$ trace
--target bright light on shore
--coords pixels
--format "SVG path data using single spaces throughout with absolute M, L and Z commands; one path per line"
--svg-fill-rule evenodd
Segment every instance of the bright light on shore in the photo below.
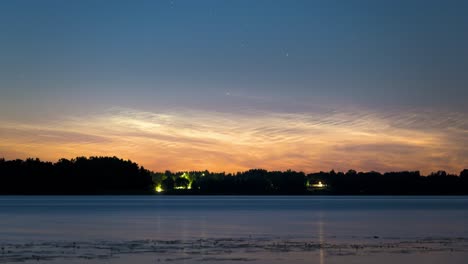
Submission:
M 155 191 L 158 193 L 160 193 L 164 191 L 160 185 L 159 185 L 155 187 Z
M 312 187 L 317 188 L 324 188 L 328 186 L 320 181 L 317 183 L 312 185 Z

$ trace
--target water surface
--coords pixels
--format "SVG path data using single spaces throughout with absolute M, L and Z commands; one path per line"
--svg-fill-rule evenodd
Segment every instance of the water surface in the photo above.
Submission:
M 23 246 L 23 251 L 11 251 L 0 257 L 0 262 L 15 262 L 11 255 L 37 254 L 57 248 L 74 248 L 73 256 L 55 253 L 43 256 L 60 255 L 47 260 L 54 262 L 69 256 L 68 262 L 86 263 L 126 263 L 137 259 L 141 263 L 153 263 L 158 260 L 176 263 L 227 262 L 290 263 L 355 263 L 391 260 L 410 263 L 424 259 L 429 255 L 434 259 L 456 263 L 466 257 L 465 244 L 468 237 L 468 197 L 452 197 L 416 196 L 410 197 L 354 196 L 141 196 L 2 196 L 0 200 L 0 242 L 10 248 Z M 86 248 L 92 253 L 85 262 L 79 257 Z M 129 249 L 129 243 L 135 243 L 126 255 L 118 253 Z M 98 247 L 105 247 L 110 251 L 100 252 Z M 210 253 L 211 259 L 198 254 Z M 25 246 L 27 242 L 35 245 Z M 282 251 L 287 254 L 275 254 Z M 25 258 L 25 262 L 34 260 Z

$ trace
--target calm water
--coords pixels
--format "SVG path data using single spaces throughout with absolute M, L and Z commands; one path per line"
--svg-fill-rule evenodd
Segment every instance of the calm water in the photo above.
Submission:
M 392 240 L 445 239 L 468 238 L 468 197 L 343 197 L 332 197 L 236 196 L 70 196 L 0 196 L 0 243 L 17 243 L 51 241 L 121 241 L 148 240 L 173 240 L 188 241 L 196 239 L 236 238 L 300 239 L 333 243 L 355 243 L 368 240 Z

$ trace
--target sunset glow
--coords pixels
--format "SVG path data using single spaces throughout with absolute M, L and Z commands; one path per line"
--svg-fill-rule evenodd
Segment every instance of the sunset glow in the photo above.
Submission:
M 66 117 L 41 124 L 1 123 L 2 136 L 0 150 L 8 158 L 35 156 L 54 161 L 62 157 L 71 158 L 82 155 L 115 155 L 134 160 L 153 170 L 208 170 L 233 172 L 258 167 L 273 170 L 291 169 L 309 171 L 349 169 L 387 171 L 392 169 L 401 170 L 421 170 L 428 173 L 443 167 L 455 172 L 461 169 L 460 164 L 466 164 L 465 145 L 459 144 L 466 132 L 466 123 L 461 116 L 454 115 L 438 117 L 444 120 L 452 119 L 453 126 L 444 129 L 435 117 L 428 123 L 428 116 L 409 114 L 382 115 L 360 111 L 312 113 L 279 113 L 249 112 L 238 114 L 215 112 L 182 110 L 167 112 L 148 112 L 131 109 L 113 109 L 99 115 Z

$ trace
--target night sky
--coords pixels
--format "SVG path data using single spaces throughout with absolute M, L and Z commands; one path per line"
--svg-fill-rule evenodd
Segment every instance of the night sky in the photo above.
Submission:
M 8 159 L 34 157 L 52 161 L 79 156 L 110 155 L 132 160 L 152 170 L 210 170 L 231 172 L 253 168 L 276 170 L 294 169 L 308 172 L 353 169 L 370 171 L 420 170 L 424 173 L 440 170 L 457 173 L 468 165 L 468 1 L 337 1 L 242 1 L 47 1 L 1 0 L 0 8 L 0 156 Z

